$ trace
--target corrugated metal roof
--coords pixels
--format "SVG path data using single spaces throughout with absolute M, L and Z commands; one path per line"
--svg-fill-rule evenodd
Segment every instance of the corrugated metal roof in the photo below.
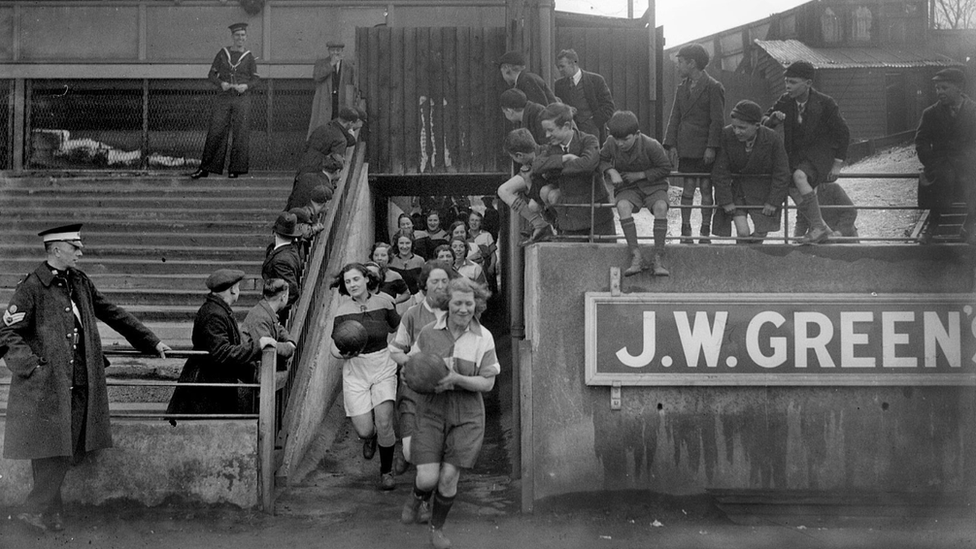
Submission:
M 793 62 L 803 60 L 810 62 L 818 69 L 868 68 L 872 67 L 885 68 L 940 67 L 963 65 L 949 57 L 929 50 L 915 48 L 881 47 L 812 48 L 797 40 L 755 40 L 754 43 L 782 65 L 786 66 Z

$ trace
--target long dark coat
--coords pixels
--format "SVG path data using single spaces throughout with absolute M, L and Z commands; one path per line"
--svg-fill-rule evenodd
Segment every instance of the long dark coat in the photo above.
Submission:
M 676 89 L 666 134 L 663 145 L 676 147 L 680 158 L 702 158 L 707 147 L 718 149 L 724 124 L 725 108 L 725 90 L 721 83 L 704 72 L 699 84 L 692 90 L 690 78 L 683 79 Z
M 606 124 L 616 109 L 611 92 L 604 78 L 599 74 L 581 70 L 582 74 L 580 84 L 587 102 L 592 112 L 593 122 L 600 132 L 598 139 L 604 138 Z M 566 99 L 571 96 L 572 79 L 568 77 L 562 77 L 555 81 L 553 86 L 556 97 L 565 103 L 570 104 Z M 576 123 L 580 123 L 579 117 Z
M 340 124 L 339 119 L 335 119 L 314 129 L 309 135 L 300 165 L 299 172 L 303 170 L 322 171 L 325 161 L 330 157 L 340 165 L 344 164 L 345 154 L 347 147 L 355 145 L 355 138 Z
M 71 425 L 71 403 L 74 316 L 69 295 L 69 288 L 80 313 L 88 381 L 88 397 L 84 447 L 87 452 L 112 447 L 108 401 L 104 369 L 108 362 L 103 356 L 96 319 L 104 322 L 123 336 L 137 349 L 152 353 L 160 340 L 128 312 L 106 300 L 83 272 L 69 267 L 66 278 L 54 276 L 49 265 L 43 263 L 18 285 L 8 307 L 0 333 L 0 347 L 7 346 L 6 364 L 13 373 L 8 400 L 4 450 L 4 457 L 11 459 L 33 459 L 73 455 Z
M 923 165 L 926 176 L 932 181 L 932 185 L 919 187 L 919 206 L 925 208 L 946 208 L 957 200 L 968 200 L 972 208 L 971 194 L 976 176 L 976 102 L 965 96 L 957 115 L 953 117 L 948 107 L 939 103 L 930 106 L 924 110 L 916 133 L 915 144 L 919 160 Z
M 253 362 L 260 360 L 261 352 L 258 341 L 243 337 L 237 323 L 234 319 L 231 307 L 215 294 L 210 294 L 198 311 L 194 321 L 192 336 L 193 349 L 207 351 L 210 355 L 189 357 L 178 380 L 182 383 L 235 383 L 239 380 L 253 380 Z M 167 410 L 168 414 L 231 414 L 239 412 L 237 387 L 193 387 L 177 386 Z
M 526 96 L 528 100 L 541 105 L 544 107 L 548 105 L 556 102 L 556 97 L 541 76 L 527 71 L 523 71 L 518 75 L 514 88 L 521 90 Z
M 782 139 L 774 130 L 760 125 L 751 154 L 746 153 L 745 144 L 737 139 L 730 124 L 723 129 L 719 150 L 712 168 L 712 183 L 715 190 L 715 202 L 721 206 L 733 203 L 738 206 L 770 204 L 777 207 L 777 213 L 769 218 L 754 211 L 753 219 L 760 219 L 755 230 L 766 232 L 776 231 L 779 227 L 780 208 L 785 200 L 791 180 L 787 156 Z M 733 174 L 754 176 L 750 177 L 733 178 Z

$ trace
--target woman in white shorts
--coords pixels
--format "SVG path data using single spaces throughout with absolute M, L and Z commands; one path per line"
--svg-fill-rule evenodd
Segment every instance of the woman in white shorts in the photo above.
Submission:
M 397 365 L 390 357 L 388 346 L 388 335 L 397 329 L 400 319 L 392 300 L 384 294 L 377 295 L 372 292 L 379 286 L 379 279 L 362 264 L 353 263 L 345 265 L 332 284 L 342 296 L 335 318 L 333 336 L 345 321 L 355 320 L 365 327 L 368 338 L 365 348 L 361 352 L 341 355 L 333 342 L 333 355 L 343 357 L 343 400 L 346 413 L 363 442 L 363 457 L 371 460 L 379 446 L 380 456 L 380 489 L 393 490 L 396 485 L 392 468 L 396 438 L 393 426 L 393 417 L 397 386 Z

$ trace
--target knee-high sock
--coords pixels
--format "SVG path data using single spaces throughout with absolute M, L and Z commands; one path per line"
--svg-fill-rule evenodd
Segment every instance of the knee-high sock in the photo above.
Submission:
M 533 229 L 540 229 L 546 227 L 547 223 L 539 213 L 530 210 L 526 201 L 521 196 L 516 197 L 511 206 L 512 210 L 529 222 Z
M 438 529 L 442 528 L 446 521 L 446 519 L 455 500 L 455 496 L 443 496 L 438 489 L 434 496 L 431 520 L 431 526 Z
M 692 209 L 687 207 L 681 207 L 681 215 L 682 225 L 690 225 L 691 215 Z M 689 206 L 693 205 L 694 197 L 694 192 L 692 195 L 688 196 L 684 194 L 681 195 L 680 202 L 681 206 Z
M 653 233 L 655 250 L 658 252 L 663 252 L 665 244 L 668 227 L 668 223 L 666 218 L 662 219 L 655 218 L 653 224 Z
M 381 474 L 392 472 L 392 466 L 394 455 L 395 445 L 391 445 L 389 446 L 378 446 L 380 457 L 380 470 Z
M 632 217 L 620 220 L 621 227 L 627 242 L 629 249 L 633 251 L 638 249 L 638 244 L 636 226 L 634 219 Z
M 804 215 L 806 216 L 811 228 L 828 228 L 822 217 L 818 199 L 816 193 L 812 192 L 801 195 L 801 208 Z

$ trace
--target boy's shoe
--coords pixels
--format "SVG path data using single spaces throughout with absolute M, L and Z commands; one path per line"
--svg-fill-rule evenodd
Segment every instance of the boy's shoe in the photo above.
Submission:
M 436 549 L 450 549 L 452 546 L 451 541 L 443 533 L 442 529 L 431 526 L 429 529 L 430 531 L 430 535 L 431 545 Z
M 668 270 L 663 266 L 662 258 L 660 253 L 655 253 L 653 257 L 652 262 L 651 268 L 654 276 L 669 276 L 670 274 Z
M 557 214 L 553 207 L 547 207 L 542 209 L 540 213 L 544 220 L 551 225 L 555 226 L 557 222 Z
M 395 478 L 392 472 L 386 473 L 381 473 L 381 479 L 379 484 L 379 488 L 384 491 L 390 491 L 396 489 L 396 483 Z
M 371 460 L 374 456 L 376 452 L 377 448 L 378 440 L 376 435 L 375 435 L 363 440 L 363 446 L 362 451 L 363 457 L 367 460 Z
M 830 229 L 826 227 L 811 227 L 807 233 L 807 234 L 797 240 L 797 243 L 801 245 L 820 244 L 826 242 L 830 235 Z
M 698 242 L 701 244 L 711 244 L 711 241 L 709 237 L 711 233 L 709 225 L 702 225 L 700 231 L 700 237 Z
M 547 225 L 544 227 L 535 229 L 530 237 L 518 244 L 522 247 L 535 243 L 550 241 L 554 235 L 552 225 Z
M 647 266 L 644 265 L 642 255 L 639 249 L 635 249 L 632 254 L 632 260 L 631 264 L 624 272 L 624 276 L 634 276 L 647 269 Z
M 681 225 L 681 235 L 680 244 L 695 244 L 694 240 L 692 237 L 692 230 L 690 225 Z

